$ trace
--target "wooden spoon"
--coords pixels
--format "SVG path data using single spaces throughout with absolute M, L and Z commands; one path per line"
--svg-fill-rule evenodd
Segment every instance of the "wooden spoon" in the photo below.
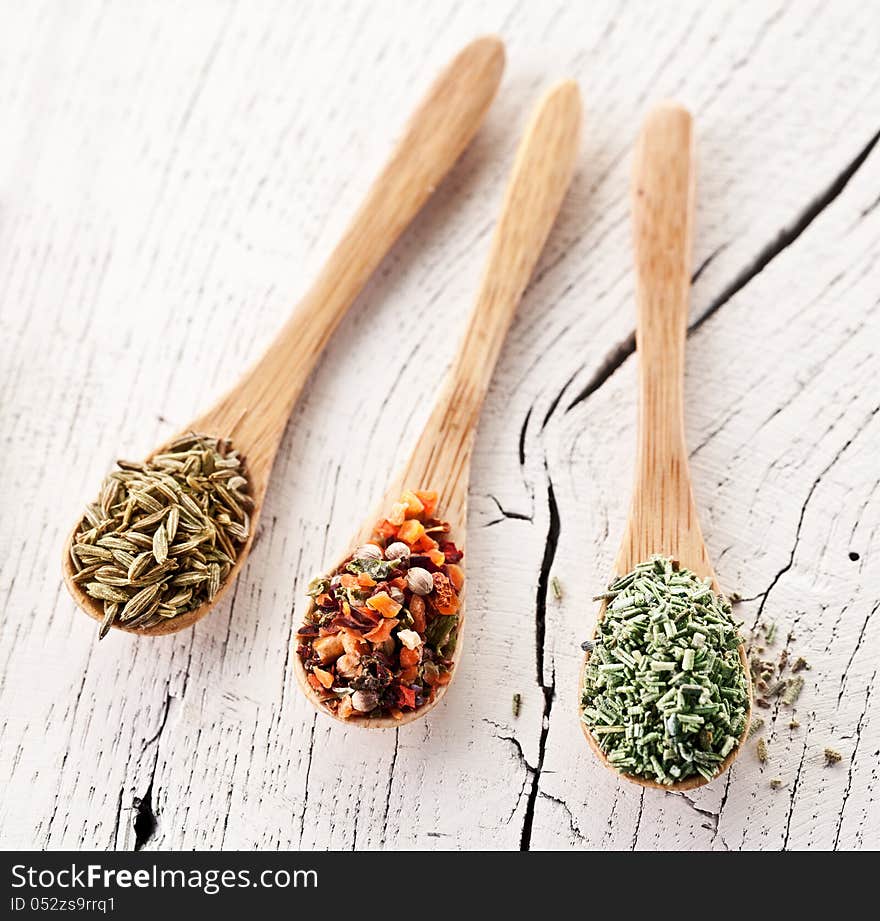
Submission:
M 291 411 L 332 332 L 389 250 L 464 150 L 481 123 L 497 91 L 504 65 L 504 47 L 498 37 L 479 38 L 464 48 L 440 74 L 410 120 L 398 144 L 327 263 L 265 354 L 214 407 L 191 423 L 180 434 L 189 432 L 230 438 L 246 459 L 253 505 L 249 540 L 242 546 L 232 571 L 212 602 L 148 628 L 130 628 L 116 621 L 115 628 L 154 636 L 176 632 L 197 622 L 217 604 L 234 580 L 248 556 L 276 454 Z M 102 604 L 89 597 L 72 579 L 74 572 L 68 551 L 75 529 L 65 549 L 63 571 L 68 590 L 84 612 L 100 622 L 103 618 Z
M 637 290 L 637 320 L 636 339 L 640 373 L 640 407 L 634 491 L 629 518 L 614 569 L 616 576 L 622 576 L 655 553 L 671 557 L 703 579 L 710 578 L 714 592 L 720 591 L 701 532 L 691 484 L 684 427 L 683 394 L 685 341 L 688 317 L 694 193 L 694 161 L 691 114 L 682 107 L 667 102 L 648 115 L 636 147 L 632 199 Z M 702 776 L 691 777 L 669 786 L 623 773 L 624 778 L 646 787 L 683 791 L 708 783 Z M 591 747 L 608 768 L 621 775 L 606 758 L 582 720 L 580 724 Z M 740 742 L 720 766 L 719 774 L 726 770 L 738 755 L 748 732 L 748 718 Z M 751 715 L 751 682 L 743 645 L 738 649 L 748 684 Z M 602 603 L 598 619 L 604 617 L 606 602 Z
M 437 516 L 450 523 L 450 534 L 460 548 L 464 543 L 467 519 L 467 496 L 471 453 L 479 415 L 504 338 L 561 205 L 573 171 L 577 153 L 582 106 L 576 82 L 566 81 L 553 87 L 538 104 L 519 146 L 490 249 L 488 262 L 462 343 L 435 407 L 407 462 L 391 483 L 374 516 L 369 517 L 349 545 L 354 549 L 372 536 L 376 520 L 391 507 L 405 489 L 438 491 Z M 343 722 L 369 728 L 394 728 L 422 716 L 440 700 L 450 685 L 439 687 L 432 702 L 399 718 L 352 718 Z M 294 669 L 303 692 L 322 713 L 330 713 L 309 683 L 300 657 L 294 653 Z M 464 609 L 462 605 L 452 674 L 454 678 L 462 650 L 461 633 Z

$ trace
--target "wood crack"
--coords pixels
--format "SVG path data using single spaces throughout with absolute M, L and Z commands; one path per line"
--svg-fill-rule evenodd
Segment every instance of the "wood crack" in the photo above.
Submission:
M 714 249 L 704 260 L 693 273 L 691 280 L 691 285 L 695 284 L 702 275 L 714 261 L 718 255 L 728 248 L 730 242 L 725 242 Z
M 533 522 L 533 514 L 528 514 L 520 512 L 510 511 L 506 510 L 495 496 L 487 493 L 487 497 L 493 501 L 502 517 L 493 519 L 483 525 L 483 527 L 489 527 L 508 519 Z
M 781 849 L 786 851 L 790 833 L 790 828 L 794 810 L 796 796 L 802 775 L 806 755 L 809 745 L 809 737 L 813 714 L 812 713 L 806 727 L 802 752 L 795 778 L 792 788 L 783 841 Z
M 518 442 L 518 455 L 520 467 L 525 467 L 525 444 L 527 431 L 531 416 L 534 406 L 530 406 L 524 418 L 520 431 Z
M 689 335 L 699 328 L 785 250 L 797 240 L 824 210 L 836 200 L 868 157 L 880 139 L 879 130 L 857 154 L 834 178 L 829 185 L 804 208 L 791 224 L 781 230 L 722 291 L 688 329 Z
M 134 796 L 132 803 L 134 814 L 133 826 L 135 834 L 134 851 L 140 851 L 154 837 L 158 829 L 158 818 L 153 806 L 153 791 L 160 753 L 160 740 L 167 724 L 173 695 L 167 691 L 165 701 L 164 710 L 158 727 L 154 735 L 145 742 L 141 751 L 141 760 L 151 746 L 155 744 L 155 754 L 147 788 L 142 797 Z M 123 795 L 121 790 L 120 795 L 120 803 Z
M 856 643 L 846 665 L 841 678 L 840 687 L 837 700 L 838 708 L 840 704 L 843 696 L 846 680 L 853 661 L 860 649 L 869 623 L 874 614 L 880 609 L 880 602 L 877 602 L 865 619 L 860 630 Z
M 124 792 L 124 788 L 120 790 L 117 800 L 117 806 L 111 838 L 113 848 L 118 850 L 118 838 L 121 821 L 122 807 Z M 82 841 L 80 846 L 87 848 L 86 842 Z
M 537 682 L 543 693 L 544 701 L 538 749 L 538 756 L 527 801 L 520 844 L 520 851 L 530 850 L 535 808 L 546 751 L 546 745 L 549 732 L 551 710 L 555 699 L 555 668 L 551 669 L 550 683 L 545 682 L 544 648 L 546 633 L 546 614 L 550 575 L 556 554 L 561 530 L 560 516 L 548 467 L 545 460 L 545 470 L 547 478 L 547 497 L 549 513 L 548 531 L 539 575 L 536 599 L 536 662 Z
M 571 411 L 590 397 L 605 384 L 636 350 L 635 332 L 631 332 L 626 338 L 622 340 L 608 352 L 591 378 L 585 386 L 566 408 L 565 414 Z
M 574 816 L 571 810 L 565 802 L 565 801 L 544 791 L 540 791 L 539 796 L 562 807 L 567 818 L 573 835 L 580 841 L 587 841 L 588 839 L 581 832 L 574 819 Z
M 798 239 L 824 210 L 836 200 L 869 156 L 880 139 L 879 130 L 858 153 L 834 178 L 829 185 L 804 208 L 791 224 L 781 230 L 774 239 L 764 246 L 753 258 L 710 303 L 688 328 L 688 336 L 695 332 L 768 266 L 771 262 Z M 582 403 L 606 383 L 635 351 L 635 335 L 634 331 L 608 352 L 598 368 L 586 385 L 564 410 L 566 414 Z M 697 279 L 710 260 L 706 260 L 692 276 L 692 283 Z M 710 259 L 714 257 L 721 250 L 717 250 Z
M 678 794 L 695 811 L 701 815 L 711 818 L 716 824 L 719 817 L 719 813 L 708 810 L 701 807 L 690 797 L 685 793 Z
M 155 771 L 158 763 L 158 749 L 151 776 L 150 782 L 142 798 L 134 797 L 133 806 L 135 814 L 133 824 L 135 835 L 134 851 L 140 851 L 154 837 L 158 828 L 158 821 L 152 805 L 152 796 Z
M 383 817 L 382 832 L 381 840 L 383 847 L 386 841 L 387 828 L 394 774 L 399 748 L 399 729 L 395 729 L 395 743 L 394 750 L 388 774 L 388 783 L 386 793 Z
M 730 769 L 726 773 L 725 789 L 720 802 L 718 810 L 715 831 L 713 835 L 712 842 L 714 844 L 716 840 L 720 840 L 726 850 L 730 850 L 720 833 L 721 818 L 729 795 L 732 775 Z
M 302 845 L 302 840 L 305 828 L 305 820 L 309 796 L 311 767 L 313 758 L 315 730 L 317 721 L 317 713 L 312 714 L 312 723 L 310 731 L 307 762 L 304 783 L 304 792 L 302 810 L 300 833 L 300 848 Z
M 851 791 L 854 765 L 860 744 L 863 725 L 865 717 L 870 709 L 870 702 L 877 673 L 876 669 L 872 674 L 866 695 L 865 706 L 860 715 L 855 730 L 855 742 L 849 761 L 847 781 L 840 808 L 833 849 L 837 851 L 844 818 L 846 805 Z
M 539 430 L 543 432 L 565 394 L 577 375 L 583 370 L 583 364 L 573 371 L 550 403 Z
M 632 838 L 630 848 L 631 852 L 635 850 L 637 844 L 641 821 L 643 815 L 645 795 L 645 787 L 641 788 L 639 806 Z
M 802 504 L 795 533 L 794 540 L 787 563 L 777 572 L 762 597 L 752 627 L 752 631 L 756 628 L 761 618 L 770 594 L 784 575 L 791 570 L 800 541 L 806 510 L 817 488 L 824 478 L 836 464 L 870 422 L 873 417 L 880 411 L 880 405 L 872 410 L 868 417 L 856 431 L 835 454 L 826 466 L 813 481 Z

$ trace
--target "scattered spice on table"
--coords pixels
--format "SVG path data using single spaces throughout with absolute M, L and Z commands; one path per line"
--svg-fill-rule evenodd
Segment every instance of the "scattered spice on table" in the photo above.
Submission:
M 842 755 L 834 749 L 825 747 L 824 752 L 825 762 L 827 766 L 832 766 L 838 763 L 842 760 Z
M 768 761 L 768 748 L 765 739 L 761 738 L 756 744 L 756 754 L 759 761 L 764 764 Z
M 810 667 L 802 656 L 793 657 L 789 647 L 794 639 L 793 633 L 788 635 L 786 647 L 775 661 L 762 658 L 765 647 L 760 645 L 761 641 L 771 642 L 776 630 L 776 625 L 763 623 L 753 632 L 749 654 L 749 663 L 753 684 L 756 690 L 755 704 L 762 709 L 772 709 L 773 698 L 778 698 L 781 704 L 787 707 L 795 707 L 805 686 L 804 676 L 797 674 Z M 766 764 L 770 755 L 766 740 L 760 737 L 755 746 L 756 755 L 761 764 Z M 752 720 L 749 732 L 749 738 L 765 729 L 765 721 L 761 717 Z M 828 748 L 825 753 L 826 764 L 835 764 L 841 755 Z M 773 790 L 780 789 L 784 784 L 780 778 L 774 778 L 768 783 Z M 791 718 L 788 722 L 789 729 L 793 731 L 801 727 L 799 719 Z M 787 668 L 790 675 L 784 675 Z
M 517 692 L 513 694 L 512 705 L 512 711 L 515 718 L 519 716 L 521 708 L 522 698 L 521 694 Z
M 753 635 L 748 656 L 751 675 L 756 694 L 755 704 L 762 709 L 772 709 L 772 698 L 779 697 L 785 706 L 795 706 L 804 686 L 804 678 L 796 673 L 808 667 L 805 659 L 798 657 L 791 666 L 791 676 L 787 677 L 783 675 L 789 663 L 791 656 L 788 646 L 783 650 L 777 660 L 762 658 L 766 648 L 761 643 L 761 639 L 770 640 L 776 631 L 776 624 L 761 624 Z M 794 638 L 789 635 L 788 642 Z
M 561 601 L 563 598 L 563 592 L 561 584 L 559 580 L 556 576 L 553 576 L 551 580 L 551 585 L 554 597 L 557 602 Z
M 358 548 L 331 574 L 314 579 L 308 590 L 314 601 L 298 634 L 297 652 L 307 672 L 307 679 L 327 709 L 342 719 L 402 716 L 433 701 L 439 688 L 449 683 L 460 618 L 459 611 L 465 573 L 459 564 L 463 554 L 448 537 L 449 525 L 435 516 L 437 493 L 428 491 L 406 491 L 377 526 L 369 542 Z
M 751 719 L 746 739 L 750 739 L 764 728 L 765 721 L 762 717 L 756 716 Z
M 781 699 L 786 706 L 793 706 L 797 701 L 801 693 L 804 686 L 804 679 L 798 675 L 788 680 L 786 687 Z
M 98 500 L 88 505 L 71 543 L 70 554 L 75 573 L 72 579 L 91 597 L 103 603 L 104 617 L 99 630 L 100 640 L 116 621 L 128 627 L 149 627 L 192 610 L 215 597 L 231 571 L 241 547 L 250 535 L 250 512 L 253 508 L 244 461 L 227 440 L 191 433 L 179 437 L 145 462 L 117 461 L 118 468 L 105 477 Z
M 668 785 L 696 774 L 710 781 L 737 746 L 748 721 L 748 692 L 739 652 L 742 641 L 732 616 L 730 603 L 712 590 L 711 584 L 666 557 L 654 556 L 611 584 L 601 597 L 609 602 L 599 623 L 585 670 L 582 694 L 582 719 L 610 764 L 621 772 Z

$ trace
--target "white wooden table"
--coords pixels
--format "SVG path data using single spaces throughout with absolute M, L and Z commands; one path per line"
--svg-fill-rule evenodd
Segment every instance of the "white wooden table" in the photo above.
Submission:
M 0 11 L 0 390 L 4 474 L 0 483 L 0 846 L 54 848 L 863 848 L 880 846 L 880 615 L 880 397 L 878 391 L 880 228 L 880 15 L 875 4 L 849 3 L 629 3 L 443 2 L 23 3 L 3 0 Z M 812 663 L 792 732 L 786 708 L 765 711 L 770 760 L 763 768 L 750 748 L 726 777 L 686 797 L 620 785 L 587 751 L 575 715 L 580 642 L 589 633 L 627 512 L 635 421 L 634 316 L 628 202 L 629 154 L 643 112 L 670 95 L 694 110 L 700 162 L 693 309 L 687 372 L 688 437 L 703 528 L 723 586 L 741 592 L 745 628 L 767 619 Z M 482 132 L 337 332 L 287 429 L 257 546 L 231 598 L 194 630 L 155 642 L 113 632 L 102 644 L 61 586 L 59 562 L 64 534 L 116 456 L 140 457 L 223 390 L 270 339 L 332 245 L 415 102 L 439 68 L 468 39 L 491 30 L 508 41 L 508 72 Z M 291 678 L 291 639 L 306 582 L 360 521 L 420 429 L 469 307 L 518 131 L 541 88 L 566 75 L 580 80 L 587 109 L 583 151 L 573 188 L 507 341 L 481 423 L 471 486 L 468 649 L 452 693 L 422 722 L 388 733 L 363 733 L 315 715 Z M 829 744 L 844 756 L 834 768 L 822 764 Z M 551 574 L 564 586 L 561 603 L 547 589 Z

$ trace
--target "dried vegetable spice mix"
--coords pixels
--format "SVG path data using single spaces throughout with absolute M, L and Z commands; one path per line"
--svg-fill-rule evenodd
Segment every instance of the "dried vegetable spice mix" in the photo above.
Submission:
M 401 717 L 405 711 L 414 711 L 433 700 L 438 688 L 450 681 L 459 621 L 460 596 L 465 576 L 459 564 L 463 554 L 447 537 L 449 526 L 434 516 L 438 496 L 435 492 L 407 491 L 378 525 L 371 541 L 358 548 L 333 574 L 313 580 L 308 591 L 314 601 L 304 626 L 298 631 L 298 653 L 307 673 L 307 680 L 329 710 L 341 718 Z
M 582 719 L 608 760 L 619 772 L 669 785 L 695 775 L 712 780 L 725 760 L 737 746 L 748 721 L 749 705 L 747 681 L 738 652 L 742 641 L 731 615 L 730 603 L 711 589 L 710 583 L 665 557 L 655 556 L 615 582 L 599 598 L 608 602 L 604 616 L 599 623 L 585 670 L 582 694 Z

